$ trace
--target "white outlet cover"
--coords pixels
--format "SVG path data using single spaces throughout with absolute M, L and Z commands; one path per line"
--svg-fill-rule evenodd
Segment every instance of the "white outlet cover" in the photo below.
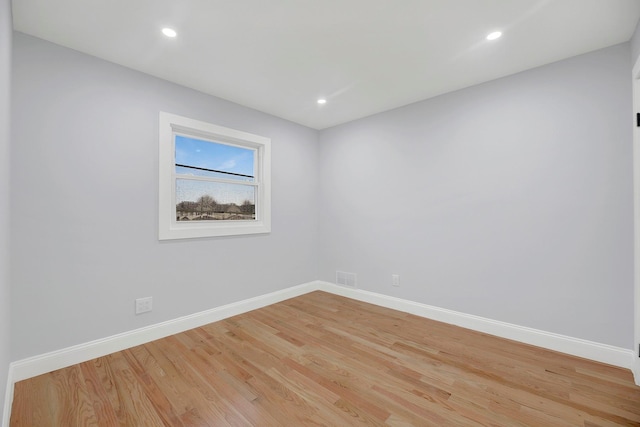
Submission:
M 144 298 L 139 298 L 135 300 L 135 314 L 139 314 L 152 311 L 152 297 L 146 297 Z

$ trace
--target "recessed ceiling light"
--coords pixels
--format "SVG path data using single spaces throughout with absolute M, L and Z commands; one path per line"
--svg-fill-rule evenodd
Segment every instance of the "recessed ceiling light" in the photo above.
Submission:
M 327 100 L 323 98 L 321 98 L 317 100 L 317 103 L 321 105 L 326 104 Z
M 163 28 L 162 31 L 163 34 L 168 37 L 173 38 L 177 36 L 177 35 L 176 31 L 170 28 Z
M 502 32 L 498 31 L 496 31 L 491 33 L 486 36 L 486 39 L 491 41 L 499 38 L 502 36 Z

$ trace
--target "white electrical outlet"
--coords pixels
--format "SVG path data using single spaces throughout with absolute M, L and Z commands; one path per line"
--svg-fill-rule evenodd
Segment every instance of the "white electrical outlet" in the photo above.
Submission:
M 400 280 L 399 275 L 395 274 L 393 274 L 392 277 L 392 286 L 395 287 L 399 287 L 400 285 Z
M 144 298 L 139 298 L 135 300 L 135 314 L 139 314 L 152 311 L 152 297 L 146 297 Z

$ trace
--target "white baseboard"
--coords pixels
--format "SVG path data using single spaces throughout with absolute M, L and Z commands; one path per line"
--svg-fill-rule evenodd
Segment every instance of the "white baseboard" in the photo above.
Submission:
M 4 405 L 3 405 L 2 427 L 9 427 L 11 411 L 12 404 L 13 400 L 14 390 L 14 386 L 15 382 L 12 375 L 12 370 L 10 365 L 9 367 L 5 395 Z
M 413 314 L 419 316 L 504 338 L 608 364 L 632 370 L 634 362 L 634 352 L 631 350 L 539 330 L 467 314 L 358 289 L 342 287 L 328 282 L 318 282 L 318 286 L 322 290 L 357 300 Z
M 305 294 L 316 290 L 320 290 L 353 299 L 478 331 L 485 333 L 632 370 L 637 384 L 640 378 L 634 352 L 630 350 L 502 322 L 363 290 L 339 286 L 328 282 L 314 281 L 300 285 L 153 325 L 14 362 L 10 363 L 3 413 L 3 427 L 9 427 L 10 412 L 13 396 L 14 383 L 29 378 L 119 351 L 214 322 Z
M 13 381 L 16 382 L 39 375 L 119 351 L 214 322 L 292 298 L 318 289 L 316 281 L 308 283 L 222 306 L 201 312 L 104 338 L 21 360 L 11 363 L 10 369 L 13 375 Z
M 505 338 L 589 359 L 629 369 L 635 371 L 634 351 L 630 350 L 498 321 L 358 289 L 343 287 L 328 282 L 314 281 L 282 290 L 153 325 L 11 363 L 10 374 L 15 382 L 99 357 L 118 351 L 250 311 L 316 290 L 320 290 L 377 305 Z

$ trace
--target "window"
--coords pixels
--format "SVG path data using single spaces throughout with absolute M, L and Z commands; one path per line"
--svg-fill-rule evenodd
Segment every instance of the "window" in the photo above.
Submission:
M 159 161 L 159 240 L 204 237 L 238 235 L 270 232 L 270 139 L 260 136 L 167 113 L 160 112 Z

